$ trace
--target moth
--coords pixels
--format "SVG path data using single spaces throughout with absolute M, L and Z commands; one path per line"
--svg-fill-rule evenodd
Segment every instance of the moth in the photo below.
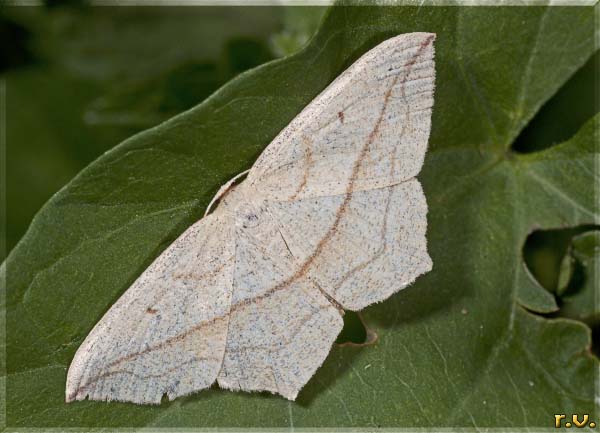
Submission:
M 66 400 L 112 400 L 158 405 L 165 393 L 171 400 L 209 387 L 216 381 L 221 388 L 246 391 L 270 391 L 293 401 L 326 357 L 343 325 L 343 310 L 360 310 L 390 296 L 433 268 L 426 246 L 427 206 L 422 188 L 416 177 L 424 161 L 430 130 L 435 78 L 433 33 L 409 33 L 390 38 L 364 54 L 310 103 L 266 148 L 241 182 L 230 181 L 217 192 L 218 207 L 189 228 L 150 265 L 95 326 L 79 348 L 69 368 L 66 386 Z

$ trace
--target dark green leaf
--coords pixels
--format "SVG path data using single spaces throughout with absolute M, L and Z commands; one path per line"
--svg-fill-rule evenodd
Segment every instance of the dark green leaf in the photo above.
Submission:
M 600 319 L 596 301 L 599 277 L 598 272 L 600 265 L 600 231 L 590 231 L 574 238 L 569 253 L 565 258 L 565 265 L 561 269 L 561 276 L 565 283 L 559 292 L 562 301 L 561 316 L 583 321 L 592 324 Z

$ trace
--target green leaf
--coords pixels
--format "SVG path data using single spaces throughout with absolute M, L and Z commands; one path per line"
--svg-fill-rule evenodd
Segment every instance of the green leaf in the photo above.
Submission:
M 600 89 L 597 78 L 600 61 L 600 51 L 597 50 L 594 54 L 552 98 L 540 110 L 519 136 L 513 145 L 513 149 L 524 152 L 536 151 L 566 140 L 576 133 L 583 122 L 591 117 L 598 111 L 598 107 L 596 95 Z M 570 107 L 566 111 L 565 107 Z
M 209 96 L 222 85 L 238 74 L 273 59 L 264 43 L 250 38 L 236 38 L 226 42 L 218 62 L 189 62 L 179 65 L 168 72 L 136 84 L 125 83 L 95 101 L 88 109 L 85 116 L 88 123 L 95 124 L 121 125 L 147 127 L 154 125 L 192 107 Z
M 544 289 L 530 272 L 524 261 L 517 273 L 515 285 L 517 286 L 517 299 L 520 304 L 530 310 L 540 313 L 548 313 L 555 312 L 558 308 L 556 301 L 551 292 Z
M 153 426 L 208 427 L 471 426 L 551 426 L 556 413 L 589 413 L 595 420 L 594 381 L 599 362 L 590 354 L 590 329 L 577 321 L 541 318 L 521 307 L 519 300 L 536 298 L 535 286 L 523 297 L 523 244 L 531 230 L 599 223 L 599 210 L 594 200 L 597 117 L 586 124 L 572 140 L 537 153 L 521 155 L 511 151 L 511 144 L 538 110 L 594 52 L 594 7 L 333 7 L 309 45 L 299 53 L 244 73 L 197 107 L 128 140 L 101 157 L 49 201 L 1 269 L 7 280 L 7 421 L 9 426 L 30 427 Z M 428 238 L 434 269 L 409 288 L 360 314 L 376 341 L 369 345 L 337 345 L 294 403 L 272 395 L 236 393 L 213 389 L 155 407 L 96 402 L 63 403 L 66 371 L 74 353 L 94 324 L 153 259 L 188 226 L 198 219 L 220 184 L 250 166 L 273 137 L 322 89 L 364 52 L 390 36 L 413 31 L 436 32 L 437 87 L 430 147 L 421 178 L 430 208 Z
M 565 265 L 561 267 L 561 279 L 564 283 L 559 293 L 563 304 L 561 308 L 561 316 L 583 321 L 592 324 L 600 319 L 600 313 L 597 309 L 596 299 L 598 287 L 600 262 L 600 232 L 596 230 L 584 233 L 574 238 L 570 249 L 564 260 Z
M 595 225 L 579 225 L 581 226 L 544 230 L 536 230 L 528 236 L 527 240 L 523 249 L 524 260 L 526 265 L 527 271 L 531 273 L 536 286 L 540 286 L 544 288 L 549 292 L 556 295 L 560 295 L 568 281 L 564 281 L 568 276 L 568 268 L 570 264 L 565 258 L 573 237 L 591 230 L 595 230 Z
M 271 37 L 271 43 L 274 53 L 281 57 L 292 54 L 304 47 L 308 41 L 315 33 L 323 16 L 327 9 L 326 7 L 289 7 L 284 10 L 284 29 Z

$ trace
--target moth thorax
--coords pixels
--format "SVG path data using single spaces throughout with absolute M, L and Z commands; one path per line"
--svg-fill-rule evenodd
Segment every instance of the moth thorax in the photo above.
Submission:
M 238 205 L 236 212 L 238 219 L 238 223 L 241 227 L 246 228 L 252 228 L 258 226 L 260 223 L 262 210 L 260 208 L 248 202 L 243 202 Z

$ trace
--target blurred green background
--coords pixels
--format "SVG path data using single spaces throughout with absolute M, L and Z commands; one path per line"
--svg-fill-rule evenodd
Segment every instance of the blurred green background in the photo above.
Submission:
M 199 103 L 225 83 L 243 71 L 295 51 L 303 46 L 316 29 L 325 9 L 314 7 L 92 7 L 70 2 L 57 2 L 53 0 L 40 7 L 5 7 L 0 10 L 0 73 L 6 89 L 5 210 L 6 243 L 1 259 L 5 258 L 26 231 L 34 215 L 47 200 L 90 162 L 123 140 Z
M 23 235 L 35 214 L 48 199 L 94 159 L 131 135 L 155 125 L 199 103 L 230 79 L 248 69 L 299 50 L 317 29 L 326 7 L 91 7 L 76 1 L 48 0 L 43 6 L 0 8 L 0 76 L 5 84 L 6 148 L 3 153 L 4 172 L 2 224 L 6 231 L 5 242 L 0 251 L 2 261 Z M 597 54 L 545 105 L 515 143 L 514 151 L 531 152 L 568 139 L 598 110 L 597 97 L 600 58 Z M 524 250 L 524 256 L 532 272 L 543 286 L 556 294 L 559 287 L 559 272 L 574 235 L 596 227 L 537 232 L 530 236 Z M 341 340 L 359 342 L 368 337 L 357 316 L 349 314 Z

